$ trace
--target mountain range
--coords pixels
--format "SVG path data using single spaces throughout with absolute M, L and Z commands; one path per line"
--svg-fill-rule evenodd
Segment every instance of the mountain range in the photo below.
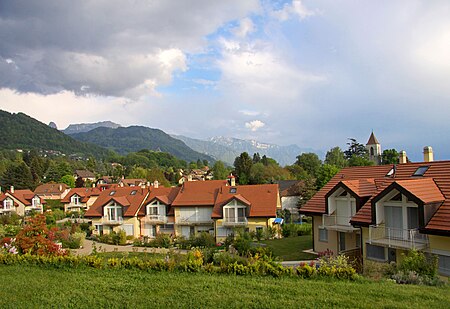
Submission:
M 314 149 L 302 148 L 296 145 L 281 146 L 274 144 L 264 143 L 253 140 L 245 140 L 227 137 L 213 137 L 207 140 L 203 140 L 195 139 L 179 135 L 171 135 L 174 137 L 183 141 L 186 145 L 195 150 L 209 155 L 230 165 L 233 165 L 235 158 L 243 152 L 248 152 L 251 157 L 254 153 L 258 153 L 262 156 L 265 155 L 276 160 L 282 166 L 294 164 L 297 156 L 304 152 L 314 152 Z
M 98 127 L 87 132 L 71 134 L 70 136 L 75 139 L 80 141 L 94 143 L 99 146 L 115 151 L 120 154 L 124 155 L 130 152 L 136 152 L 143 149 L 147 149 L 157 151 L 167 152 L 182 160 L 189 162 L 200 160 L 206 160 L 210 162 L 216 161 L 210 156 L 193 150 L 180 140 L 172 137 L 161 130 L 140 126 L 131 126 L 129 127 L 120 127 L 116 128 L 102 127 Z
M 88 132 L 99 127 L 104 127 L 111 128 L 115 129 L 121 127 L 121 125 L 113 122 L 111 121 L 101 121 L 103 122 L 90 123 L 74 124 L 70 124 L 66 129 L 62 130 L 62 132 L 69 135 L 73 134 L 78 133 Z

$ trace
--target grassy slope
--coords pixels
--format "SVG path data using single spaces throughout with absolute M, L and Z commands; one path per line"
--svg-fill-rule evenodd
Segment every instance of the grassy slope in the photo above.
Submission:
M 390 307 L 395 308 L 445 308 L 450 304 L 450 289 L 429 287 L 398 285 L 388 282 L 356 282 L 313 280 L 304 280 L 296 278 L 287 278 L 279 279 L 268 277 L 239 277 L 224 275 L 192 274 L 182 273 L 149 273 L 136 271 L 118 270 L 77 269 L 68 270 L 48 269 L 28 266 L 0 266 L 0 276 L 8 288 L 0 289 L 0 307 L 22 308 L 39 307 L 74 307 L 79 308 L 112 307 L 164 307 L 188 308 L 209 307 L 225 308 L 244 307 L 262 308 L 277 307 L 308 307 L 327 308 L 331 307 L 368 308 Z
M 275 255 L 279 257 L 285 261 L 295 261 L 304 260 L 315 259 L 317 256 L 302 252 L 304 250 L 312 248 L 312 235 L 303 235 L 305 236 L 292 237 L 270 240 L 260 241 L 265 244 L 266 244 L 273 249 Z

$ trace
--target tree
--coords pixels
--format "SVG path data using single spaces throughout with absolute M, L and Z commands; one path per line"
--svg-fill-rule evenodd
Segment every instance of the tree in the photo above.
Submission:
M 310 176 L 315 177 L 316 177 L 319 169 L 322 163 L 317 154 L 313 153 L 302 153 L 301 155 L 297 156 L 297 161 L 294 163 L 302 167 Z
M 357 156 L 356 154 L 352 156 L 348 161 L 349 166 L 353 167 L 354 166 L 370 166 L 374 164 L 374 162 L 365 157 Z
M 202 160 L 198 159 L 196 163 L 198 169 L 199 168 L 200 169 L 204 167 L 206 165 L 204 165 Z
M 228 173 L 228 171 L 225 166 L 223 162 L 219 160 L 220 161 L 216 161 L 212 169 L 213 173 L 214 180 L 222 180 L 227 179 Z
M 253 157 L 253 161 L 254 165 L 255 163 L 259 163 L 261 160 L 260 154 L 258 153 L 254 153 Z
M 382 164 L 398 164 L 399 162 L 399 153 L 394 149 L 387 149 L 383 151 L 382 156 Z
M 368 155 L 367 150 L 364 145 L 359 143 L 356 139 L 352 138 L 349 138 L 349 142 L 347 143 L 348 147 L 348 148 L 344 153 L 347 160 L 349 160 L 354 156 L 362 157 L 364 158 L 368 158 Z
M 156 180 L 160 183 L 161 186 L 170 187 L 170 183 L 165 176 L 163 171 L 161 169 L 157 168 L 154 168 L 149 170 L 145 178 L 152 182 Z
M 307 201 L 313 197 L 317 191 L 317 186 L 316 188 L 315 180 L 311 177 L 307 177 L 309 178 L 304 179 L 302 188 L 301 186 L 300 189 L 300 198 L 297 204 L 298 205 L 300 209 L 303 205 L 305 205 Z
M 75 182 L 75 186 L 76 188 L 80 188 L 84 187 L 85 182 L 84 181 L 82 177 L 78 177 Z
M 344 152 L 339 148 L 341 147 L 334 147 L 327 152 L 324 163 L 327 164 L 337 166 L 335 167 L 341 168 L 346 167 L 347 163 Z
M 300 166 L 296 164 L 292 164 L 294 165 L 286 166 L 285 169 L 290 172 L 293 177 L 297 180 L 302 180 L 307 178 L 308 177 L 308 173 Z
M 238 158 L 237 156 L 234 162 L 235 172 L 238 178 L 239 182 L 239 184 L 247 184 L 249 183 L 250 175 L 250 171 L 253 164 L 253 162 L 247 152 L 242 152 Z
M 148 170 L 142 167 L 134 166 L 131 171 L 128 175 L 128 178 L 137 179 L 147 179 Z
M 267 179 L 266 174 L 266 168 L 263 164 L 259 162 L 260 163 L 253 164 L 250 171 L 250 175 L 249 182 L 252 184 L 261 184 L 266 183 Z
M 14 162 L 10 163 L 2 177 L 0 184 L 4 187 L 8 187 L 13 186 L 17 189 L 33 189 L 34 185 L 33 177 L 29 168 L 23 161 L 18 162 Z
M 323 187 L 329 180 L 338 173 L 340 169 L 334 165 L 326 164 L 325 164 L 320 167 L 316 180 L 316 185 L 318 190 L 319 189 Z
M 69 186 L 70 188 L 74 188 L 75 186 L 75 180 L 73 176 L 71 175 L 66 175 L 61 178 L 60 182 L 65 184 Z

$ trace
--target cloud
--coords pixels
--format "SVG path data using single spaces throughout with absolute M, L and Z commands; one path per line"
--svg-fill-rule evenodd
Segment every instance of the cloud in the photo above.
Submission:
M 303 5 L 302 1 L 298 0 L 294 0 L 291 4 L 285 3 L 282 9 L 273 11 L 273 15 L 281 21 L 285 21 L 293 16 L 297 17 L 302 20 L 308 18 L 308 17 L 316 15 L 316 11 L 310 10 Z
M 265 126 L 265 125 L 266 124 L 259 120 L 253 120 L 253 121 L 245 123 L 245 127 L 249 129 L 254 132 L 261 128 Z
M 257 116 L 261 114 L 261 113 L 257 111 L 247 110 L 240 110 L 239 113 L 243 114 L 241 115 L 250 116 Z
M 234 28 L 232 31 L 234 34 L 236 36 L 240 38 L 244 38 L 249 34 L 253 33 L 255 31 L 255 27 L 252 20 L 250 18 L 246 17 L 240 21 L 239 27 Z
M 175 73 L 186 71 L 188 67 L 186 54 L 200 52 L 207 46 L 205 37 L 230 20 L 243 19 L 249 12 L 259 9 L 258 0 L 244 1 L 164 1 L 81 1 L 77 2 L 44 0 L 34 3 L 19 0 L 2 4 L 0 12 L 0 36 L 2 40 L 0 47 L 0 67 L 0 87 L 5 87 L 22 92 L 33 92 L 45 94 L 51 94 L 66 90 L 78 93 L 83 86 L 83 92 L 108 96 L 120 96 L 137 99 L 144 95 L 158 95 L 158 86 L 170 84 Z

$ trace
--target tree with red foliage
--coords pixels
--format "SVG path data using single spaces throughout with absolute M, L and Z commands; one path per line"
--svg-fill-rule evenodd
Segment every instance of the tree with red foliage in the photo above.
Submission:
M 20 231 L 16 237 L 16 241 L 15 243 L 20 253 L 25 254 L 55 256 L 66 255 L 66 251 L 61 249 L 59 245 L 55 243 L 57 228 L 48 229 L 46 222 L 46 217 L 43 215 L 38 215 L 34 217 L 29 218 L 24 228 Z

